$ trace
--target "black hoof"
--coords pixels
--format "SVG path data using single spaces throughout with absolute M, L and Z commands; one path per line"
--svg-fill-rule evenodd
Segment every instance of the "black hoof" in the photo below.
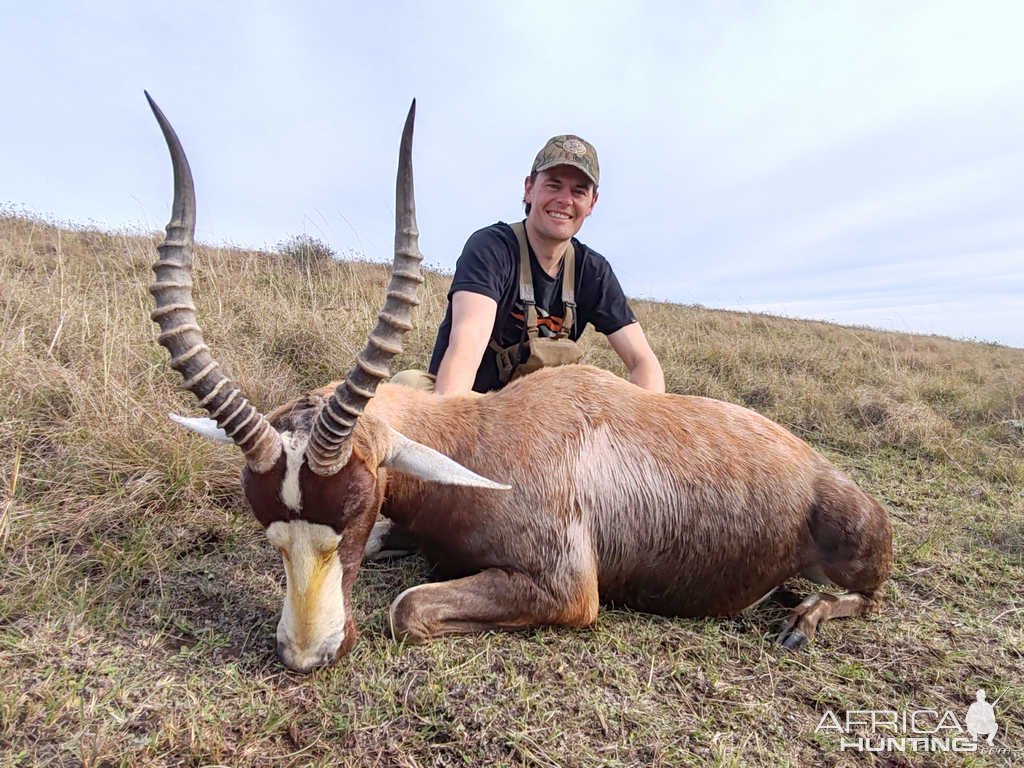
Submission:
M 788 631 L 784 631 L 778 636 L 778 641 L 785 650 L 790 651 L 796 651 L 801 650 L 806 647 L 809 641 L 808 637 L 801 631 L 797 629 L 793 629 Z

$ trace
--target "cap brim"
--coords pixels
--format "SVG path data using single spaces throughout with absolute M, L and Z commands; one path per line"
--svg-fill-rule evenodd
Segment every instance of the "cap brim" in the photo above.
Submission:
M 594 178 L 590 171 L 581 163 L 563 159 L 558 159 L 551 162 L 540 164 L 532 170 L 537 173 L 548 170 L 554 167 L 563 166 L 569 166 L 577 168 L 581 171 L 594 183 L 595 187 L 599 184 L 598 179 Z

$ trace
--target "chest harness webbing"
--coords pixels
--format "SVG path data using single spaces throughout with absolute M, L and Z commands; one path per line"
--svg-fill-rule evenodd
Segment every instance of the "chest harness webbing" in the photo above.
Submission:
M 539 335 L 539 324 L 532 278 L 528 241 L 525 228 L 525 221 L 510 224 L 519 246 L 519 296 L 525 307 L 525 320 L 526 339 L 509 347 L 503 347 L 492 337 L 488 345 L 496 354 L 499 379 L 503 384 L 511 379 L 522 362 L 524 347 L 532 351 L 537 341 L 553 340 Z M 564 317 L 562 325 L 553 338 L 563 344 L 574 344 L 568 337 L 574 325 L 576 312 L 575 289 L 575 250 L 570 240 L 563 254 L 563 269 L 561 297 L 564 308 Z M 556 364 L 569 361 L 552 362 Z

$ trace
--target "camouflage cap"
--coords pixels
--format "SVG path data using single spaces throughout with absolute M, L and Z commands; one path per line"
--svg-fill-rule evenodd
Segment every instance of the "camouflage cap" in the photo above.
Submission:
M 596 187 L 599 183 L 599 165 L 596 151 L 592 145 L 579 137 L 574 135 L 559 135 L 549 139 L 537 155 L 531 169 L 531 174 L 543 171 L 559 165 L 567 165 L 575 167 L 583 171 L 594 183 Z

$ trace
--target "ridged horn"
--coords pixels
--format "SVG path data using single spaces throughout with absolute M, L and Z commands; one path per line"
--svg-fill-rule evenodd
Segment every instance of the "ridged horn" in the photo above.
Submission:
M 402 350 L 401 336 L 412 328 L 412 310 L 418 303 L 417 290 L 423 279 L 420 269 L 421 255 L 418 248 L 418 233 L 415 216 L 414 188 L 411 156 L 415 105 L 413 100 L 405 124 L 402 136 L 396 185 L 396 213 L 395 254 L 384 306 L 363 350 L 356 356 L 356 363 L 328 400 L 315 423 L 306 451 L 307 464 L 318 475 L 332 475 L 346 464 L 351 454 L 350 436 L 357 420 L 374 394 L 379 383 L 389 377 L 388 362 Z
M 164 135 L 172 161 L 174 181 L 172 216 L 166 228 L 166 238 L 158 247 L 159 257 L 153 268 L 155 280 L 149 289 L 157 305 L 150 318 L 161 326 L 157 341 L 170 352 L 172 368 L 179 371 L 184 380 L 184 387 L 193 393 L 212 418 L 242 450 L 250 467 L 256 472 L 265 472 L 273 466 L 282 451 L 282 439 L 266 419 L 228 379 L 210 353 L 198 324 L 192 297 L 192 254 L 194 241 L 196 204 L 193 181 L 188 162 L 178 137 L 157 104 L 146 91 L 146 97 Z

